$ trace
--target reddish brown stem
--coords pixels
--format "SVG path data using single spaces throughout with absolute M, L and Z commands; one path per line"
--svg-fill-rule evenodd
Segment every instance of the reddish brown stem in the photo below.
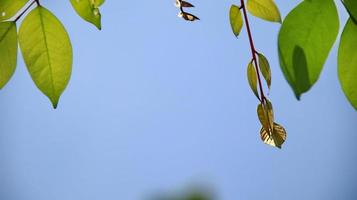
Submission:
M 244 0 L 241 0 L 241 5 L 240 9 L 243 10 L 243 13 L 246 27 L 248 36 L 251 49 L 252 57 L 255 67 L 258 79 L 259 86 L 261 98 L 260 97 L 260 102 L 264 104 L 266 98 L 264 94 L 259 71 L 257 59 L 256 54 L 256 52 L 251 32 L 249 23 L 246 9 L 245 5 Z

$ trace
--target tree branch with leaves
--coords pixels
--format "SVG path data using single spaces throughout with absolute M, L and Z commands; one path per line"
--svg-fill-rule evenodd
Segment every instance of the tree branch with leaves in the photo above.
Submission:
M 272 79 L 270 65 L 267 58 L 261 52 L 257 51 L 253 38 L 248 13 L 264 20 L 272 22 L 282 23 L 278 36 L 278 42 L 277 46 L 281 69 L 288 83 L 291 87 L 297 99 L 300 100 L 302 95 L 311 89 L 318 80 L 330 52 L 338 36 L 340 24 L 335 0 L 304 0 L 288 13 L 283 21 L 278 8 L 273 0 L 240 0 L 240 6 L 232 5 L 229 12 L 229 19 L 234 34 L 237 38 L 245 24 L 250 46 L 251 59 L 248 64 L 247 71 L 248 82 L 259 103 L 257 110 L 258 118 L 262 125 L 260 132 L 262 140 L 268 144 L 280 148 L 286 139 L 286 133 L 284 128 L 275 122 L 272 104 L 264 91 L 264 82 L 270 91 Z M 40 91 L 50 99 L 54 108 L 56 108 L 60 97 L 69 83 L 71 75 L 73 58 L 71 41 L 65 28 L 53 13 L 41 5 L 39 0 L 0 0 L 0 90 L 8 83 L 15 71 L 17 63 L 17 53 L 19 44 L 28 71 L 33 81 Z M 350 17 L 345 25 L 341 36 L 338 51 L 338 75 L 342 90 L 353 107 L 357 110 L 357 1 L 353 0 L 341 0 Z M 105 0 L 69 0 L 72 6 L 77 14 L 86 21 L 101 29 L 101 14 L 99 9 Z M 186 10 L 194 7 L 194 5 L 184 0 L 176 0 L 175 4 L 179 11 L 179 17 L 189 21 L 195 21 L 200 19 Z M 18 31 L 16 25 L 24 18 Z

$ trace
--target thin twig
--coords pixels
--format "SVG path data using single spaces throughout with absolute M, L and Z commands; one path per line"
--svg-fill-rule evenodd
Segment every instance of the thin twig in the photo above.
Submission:
M 16 18 L 14 21 L 15 22 L 17 22 L 28 10 L 35 2 L 38 2 L 35 0 L 33 1 L 32 1 L 26 9 L 18 16 Z
M 243 11 L 244 18 L 248 36 L 251 49 L 252 57 L 255 67 L 258 79 L 259 86 L 261 98 L 259 100 L 263 105 L 266 99 L 266 98 L 264 94 L 260 76 L 258 64 L 256 55 L 257 51 L 256 52 L 255 48 L 251 32 L 246 9 L 245 5 L 244 0 L 241 0 L 241 5 L 240 9 L 244 10 Z

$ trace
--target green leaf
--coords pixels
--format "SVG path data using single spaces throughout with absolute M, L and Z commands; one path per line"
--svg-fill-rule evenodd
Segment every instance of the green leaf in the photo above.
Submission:
M 338 34 L 339 26 L 339 19 L 336 7 L 333 0 L 305 0 L 290 12 L 283 23 L 278 38 L 278 46 L 281 68 L 285 77 L 294 91 L 295 94 L 298 100 L 303 93 L 308 91 L 318 79 L 321 71 L 325 62 Z
M 350 15 L 350 17 L 355 21 L 353 22 L 357 23 L 357 1 L 355 0 L 344 0 L 342 1 L 347 10 Z
M 255 16 L 265 20 L 273 22 L 277 22 L 281 23 L 281 16 L 278 8 L 273 0 L 247 0 L 247 8 L 250 13 Z
M 257 98 L 260 99 L 259 96 L 257 89 L 257 74 L 255 68 L 253 64 L 253 61 L 251 61 L 248 65 L 247 72 L 247 76 L 249 84 L 252 90 Z
M 276 123 L 274 123 L 273 131 L 271 134 L 262 127 L 260 133 L 262 141 L 267 144 L 278 148 L 280 149 L 282 148 L 282 144 L 286 141 L 287 136 L 286 131 L 282 126 Z
M 242 14 L 241 13 L 239 7 L 235 6 L 237 5 L 232 5 L 230 9 L 230 21 L 231 27 L 235 36 L 237 37 L 240 34 L 243 24 Z
M 0 0 L 0 21 L 8 20 L 9 19 L 15 15 L 29 0 Z
M 99 7 L 106 1 L 104 0 L 92 0 L 92 4 L 93 4 L 97 7 Z
M 2 89 L 10 79 L 12 76 L 15 70 L 17 61 L 17 34 L 16 23 L 14 22 L 1 22 L 0 25 L 0 89 Z
M 65 29 L 59 20 L 49 11 L 45 8 L 39 6 L 33 10 L 27 15 L 22 24 L 19 31 L 19 41 L 23 56 L 29 72 L 36 85 L 51 101 L 54 108 L 56 108 L 61 94 L 65 89 L 70 79 L 72 64 L 72 48 L 69 37 Z
M 269 63 L 265 56 L 262 54 L 258 53 L 259 65 L 260 70 L 267 83 L 269 90 L 271 86 L 271 72 Z
M 345 94 L 348 99 L 354 108 L 357 110 L 357 50 L 356 52 L 357 44 L 357 25 L 350 18 L 345 26 L 344 30 L 342 34 L 339 48 L 338 53 L 338 72 L 340 83 Z
M 104 3 L 104 0 L 70 0 L 71 3 L 73 7 L 79 16 L 86 21 L 93 24 L 94 25 L 100 30 L 101 30 L 101 15 L 99 10 L 98 7 Z

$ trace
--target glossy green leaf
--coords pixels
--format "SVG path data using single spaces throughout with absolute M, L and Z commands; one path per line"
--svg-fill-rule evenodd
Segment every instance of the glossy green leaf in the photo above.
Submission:
M 233 32 L 236 37 L 240 34 L 243 24 L 243 20 L 242 15 L 240 9 L 236 5 L 232 5 L 230 9 L 230 15 L 229 13 L 230 18 L 230 22 L 231 26 Z
M 258 53 L 259 65 L 260 70 L 263 76 L 267 83 L 269 90 L 271 86 L 271 71 L 269 63 L 265 56 L 262 54 Z
M 299 100 L 302 94 L 310 89 L 318 79 L 321 71 L 325 62 L 338 34 L 339 26 L 339 19 L 336 7 L 333 0 L 305 0 L 290 12 L 283 23 L 278 38 L 278 46 L 281 68 L 285 77 L 294 91 L 297 98 Z
M 260 99 L 259 96 L 257 88 L 257 74 L 255 68 L 253 64 L 253 61 L 251 61 L 248 65 L 247 72 L 247 76 L 249 84 L 252 90 L 257 98 Z
M 86 21 L 91 23 L 96 26 L 100 31 L 101 29 L 101 15 L 99 10 L 98 7 L 104 3 L 104 0 L 70 0 L 71 3 L 73 7 L 79 16 Z
M 346 24 L 342 34 L 338 54 L 338 73 L 340 82 L 343 90 L 346 96 L 355 109 L 357 110 L 357 25 L 350 18 Z
M 19 31 L 19 41 L 23 56 L 29 72 L 36 85 L 51 101 L 55 109 L 56 108 L 61 94 L 65 89 L 70 79 L 72 64 L 72 47 L 67 32 L 59 20 L 48 10 L 40 6 L 31 11 L 24 20 Z
M 8 20 L 9 19 L 15 15 L 29 0 L 0 0 L 0 21 Z
M 247 8 L 250 13 L 255 16 L 265 20 L 273 22 L 277 22 L 281 23 L 281 16 L 278 8 L 273 0 L 247 0 Z
M 342 1 L 351 17 L 354 21 L 356 24 L 357 22 L 357 1 L 355 0 L 344 0 Z
M 0 25 L 0 89 L 2 89 L 10 79 L 12 76 L 15 70 L 17 61 L 17 34 L 16 23 L 14 22 L 1 22 Z
M 282 144 L 286 141 L 287 135 L 286 130 L 280 125 L 276 123 L 274 123 L 273 131 L 274 132 L 270 133 L 263 127 L 261 129 L 260 133 L 262 141 L 267 144 L 278 148 L 282 148 Z

